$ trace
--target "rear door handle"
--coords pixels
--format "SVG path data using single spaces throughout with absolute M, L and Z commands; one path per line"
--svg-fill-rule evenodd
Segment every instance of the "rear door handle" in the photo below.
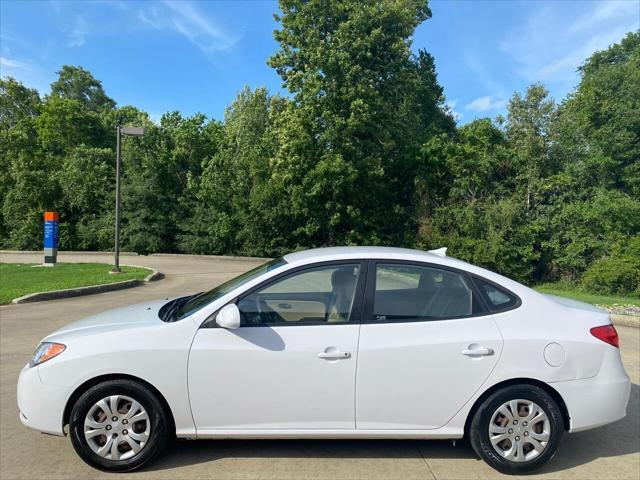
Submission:
M 461 352 L 463 355 L 470 356 L 487 356 L 492 355 L 494 354 L 494 350 L 490 348 L 486 348 L 482 347 L 481 348 L 467 349 L 462 350 Z
M 349 352 L 335 351 L 330 351 L 328 352 L 321 352 L 317 354 L 318 358 L 325 359 L 330 359 L 334 360 L 339 359 L 347 359 L 351 357 L 351 353 Z

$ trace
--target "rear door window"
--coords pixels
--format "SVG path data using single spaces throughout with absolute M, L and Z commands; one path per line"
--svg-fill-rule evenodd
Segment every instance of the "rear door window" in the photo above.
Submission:
M 483 306 L 465 276 L 461 273 L 435 267 L 396 263 L 377 263 L 375 270 L 375 283 L 373 298 L 372 322 L 408 322 L 470 317 L 485 312 Z

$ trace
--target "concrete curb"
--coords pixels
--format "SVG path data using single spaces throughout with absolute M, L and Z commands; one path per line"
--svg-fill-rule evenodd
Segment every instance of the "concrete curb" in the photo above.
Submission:
M 142 280 L 133 279 L 124 281 L 105 284 L 88 286 L 66 289 L 43 292 L 37 292 L 29 294 L 13 299 L 11 303 L 18 304 L 74 297 L 114 291 L 135 287 L 139 285 L 164 278 L 164 274 L 154 269 L 147 267 L 135 265 L 121 265 L 151 270 L 151 273 Z
M 636 316 L 626 315 L 621 315 L 611 314 L 611 319 L 613 324 L 617 326 L 624 326 L 631 327 L 640 328 L 640 317 Z
M 44 292 L 37 292 L 19 297 L 12 300 L 13 304 L 27 303 L 40 301 L 57 299 L 101 293 L 119 290 L 133 287 L 142 283 L 140 280 L 134 279 L 124 281 L 106 284 L 89 286 L 67 289 Z
M 227 260 L 234 261 L 232 260 L 241 261 L 268 261 L 273 260 L 273 258 L 261 257 L 239 256 L 212 255 L 184 254 L 170 253 L 153 253 L 148 256 L 167 257 L 183 257 L 206 258 Z
M 150 267 L 146 266 L 128 264 L 126 265 L 123 264 L 122 266 L 125 266 L 144 269 L 151 270 L 151 273 L 145 277 L 142 281 L 146 283 L 147 282 L 151 282 L 163 279 L 164 278 L 164 274 Z

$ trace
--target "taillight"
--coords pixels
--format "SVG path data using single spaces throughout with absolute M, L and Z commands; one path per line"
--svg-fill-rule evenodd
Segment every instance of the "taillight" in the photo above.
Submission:
M 593 336 L 615 347 L 619 348 L 619 340 L 617 332 L 613 325 L 605 325 L 592 328 L 590 331 Z

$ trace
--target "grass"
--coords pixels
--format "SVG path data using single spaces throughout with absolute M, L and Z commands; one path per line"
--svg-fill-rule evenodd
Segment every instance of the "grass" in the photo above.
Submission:
M 31 293 L 110 283 L 133 279 L 142 279 L 150 273 L 150 269 L 134 267 L 121 267 L 122 272 L 117 275 L 108 273 L 112 266 L 106 264 L 92 263 L 59 263 L 53 267 L 39 267 L 35 264 L 16 264 L 0 263 L 0 304 L 10 303 L 12 299 Z
M 567 285 L 547 284 L 543 284 L 533 288 L 539 292 L 549 294 L 570 298 L 592 304 L 605 306 L 620 305 L 634 305 L 640 307 L 640 298 L 632 296 L 602 295 L 588 292 L 575 288 L 571 288 Z

